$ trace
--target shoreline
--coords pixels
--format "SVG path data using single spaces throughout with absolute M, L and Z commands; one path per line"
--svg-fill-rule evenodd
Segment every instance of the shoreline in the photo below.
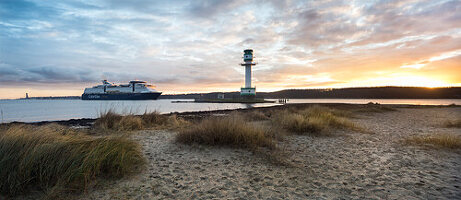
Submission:
M 461 105 L 426 105 L 404 104 L 384 104 L 374 103 L 370 102 L 365 104 L 343 103 L 294 103 L 277 105 L 262 107 L 243 108 L 231 109 L 218 110 L 206 111 L 196 111 L 174 112 L 167 113 L 161 114 L 167 116 L 176 115 L 185 119 L 196 120 L 215 115 L 224 114 L 228 114 L 235 111 L 244 112 L 279 109 L 294 108 L 301 108 L 312 105 L 320 105 L 329 107 L 334 108 L 345 109 L 362 108 L 372 106 L 384 106 L 394 108 L 432 108 L 455 107 L 461 107 Z M 98 118 L 77 118 L 79 119 L 57 120 L 46 121 L 28 122 L 24 122 L 16 121 L 4 123 L 0 123 L 0 127 L 1 126 L 16 124 L 44 125 L 54 123 L 67 126 L 90 127 Z

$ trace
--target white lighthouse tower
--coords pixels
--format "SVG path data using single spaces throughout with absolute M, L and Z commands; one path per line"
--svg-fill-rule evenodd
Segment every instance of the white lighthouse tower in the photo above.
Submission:
M 242 66 L 245 66 L 245 86 L 241 88 L 241 90 L 240 95 L 243 97 L 255 97 L 256 93 L 256 91 L 255 87 L 252 87 L 251 82 L 252 73 L 251 69 L 253 65 L 257 65 L 255 64 L 257 63 L 253 62 L 253 50 L 251 49 L 248 49 L 244 50 L 244 58 L 243 56 L 244 63 L 241 63 Z

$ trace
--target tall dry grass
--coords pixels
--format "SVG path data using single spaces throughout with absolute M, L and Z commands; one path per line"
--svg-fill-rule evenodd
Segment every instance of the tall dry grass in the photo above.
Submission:
M 139 145 L 133 141 L 122 137 L 91 137 L 59 125 L 32 126 L 24 125 L 14 125 L 0 132 L 0 194 L 14 195 L 29 191 L 30 189 L 48 191 L 50 195 L 60 194 L 64 192 L 80 192 L 84 190 L 99 178 L 118 178 L 136 171 L 143 164 L 144 160 Z
M 258 121 L 269 120 L 269 118 L 264 112 L 255 110 L 254 111 L 246 112 L 240 114 L 246 118 L 244 119 L 247 119 L 251 121 Z
M 443 123 L 443 127 L 450 128 L 461 128 L 461 119 L 456 119 L 458 120 L 450 120 L 446 121 Z
M 362 129 L 344 117 L 350 116 L 350 113 L 346 111 L 332 109 L 325 107 L 317 106 L 313 106 L 306 109 L 298 111 L 291 112 L 286 110 L 274 115 L 271 119 L 273 123 L 282 127 L 283 128 L 295 133 L 300 134 L 329 135 L 328 134 L 327 130 L 334 128 L 337 129 L 348 129 L 356 131 L 362 131 Z
M 112 108 L 108 110 L 100 113 L 99 118 L 95 122 L 94 127 L 101 130 L 110 131 L 127 131 L 138 130 L 155 127 L 164 127 L 162 128 L 171 127 L 178 127 L 183 126 L 189 124 L 184 120 L 179 118 L 175 115 L 167 116 L 168 115 L 163 115 L 156 111 L 150 112 L 146 111 L 143 115 L 138 115 L 130 114 L 124 115 L 116 113 Z
M 377 104 L 371 104 L 369 103 L 364 107 L 352 110 L 354 111 L 352 112 L 363 113 L 378 113 L 389 112 L 396 111 L 398 110 L 394 108 L 389 106 Z
M 185 126 L 189 125 L 189 122 L 181 118 L 176 115 L 163 115 L 161 114 L 157 111 L 153 111 L 149 112 L 146 112 L 142 115 L 140 116 L 143 121 L 144 126 L 149 127 L 155 127 L 172 128 L 176 128 Z
M 441 133 L 439 134 L 435 134 L 423 136 L 413 136 L 405 139 L 404 142 L 408 144 L 417 145 L 430 146 L 442 148 L 459 149 L 461 149 L 461 136 L 453 134 Z
M 187 144 L 195 144 L 193 143 L 215 146 L 230 146 L 240 148 L 248 148 L 253 149 L 261 147 L 265 147 L 269 149 L 274 149 L 276 146 L 274 140 L 274 135 L 272 132 L 268 131 L 261 127 L 253 125 L 240 115 L 229 115 L 231 116 L 216 118 L 212 118 L 206 119 L 201 122 L 179 132 L 176 137 L 176 142 Z

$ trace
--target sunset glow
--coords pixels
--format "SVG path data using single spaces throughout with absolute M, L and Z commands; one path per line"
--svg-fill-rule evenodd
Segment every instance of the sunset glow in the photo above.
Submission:
M 254 48 L 255 59 L 259 64 L 254 68 L 253 81 L 259 91 L 273 91 L 292 88 L 326 88 L 394 86 L 444 87 L 461 86 L 461 2 L 456 0 L 428 1 L 244 1 L 237 0 L 225 1 L 123 1 L 100 0 L 94 1 L 69 1 L 59 2 L 31 0 L 0 1 L 0 98 L 21 98 L 27 92 L 33 96 L 52 96 L 81 95 L 83 88 L 98 84 L 102 78 L 118 83 L 125 83 L 136 78 L 157 84 L 157 89 L 165 94 L 222 91 L 238 91 L 243 84 L 243 69 L 240 65 L 243 48 Z

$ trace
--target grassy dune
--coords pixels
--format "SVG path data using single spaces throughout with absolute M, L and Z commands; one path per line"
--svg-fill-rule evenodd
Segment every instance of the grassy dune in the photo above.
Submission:
M 366 107 L 360 108 L 353 110 L 354 112 L 361 113 L 381 113 L 386 112 L 397 111 L 397 109 L 388 106 L 382 105 L 377 104 L 379 105 L 368 104 Z
M 327 134 L 327 130 L 332 129 L 347 129 L 357 131 L 361 131 L 362 129 L 344 117 L 352 115 L 347 111 L 338 110 L 317 106 L 313 106 L 303 110 L 284 110 L 277 112 L 271 113 L 270 117 L 263 113 L 257 111 L 242 113 L 242 115 L 234 113 L 227 117 L 216 118 L 210 118 L 179 132 L 176 138 L 177 142 L 188 144 L 195 143 L 216 146 L 225 145 L 248 148 L 263 147 L 268 147 L 273 148 L 275 145 L 274 140 L 282 137 L 281 133 L 277 131 L 270 131 L 255 125 L 249 121 L 269 120 L 278 127 L 279 126 L 289 131 L 300 134 L 311 134 L 320 135 Z
M 436 134 L 425 136 L 416 136 L 410 137 L 405 139 L 405 143 L 413 145 L 417 145 L 430 146 L 442 148 L 461 149 L 461 137 L 457 135 L 451 134 L 442 133 L 440 134 Z
M 242 113 L 243 116 L 247 119 L 253 121 L 259 121 L 268 120 L 269 118 L 266 114 L 260 111 L 255 111 L 257 110 L 249 112 Z
M 80 192 L 84 190 L 100 177 L 118 178 L 135 171 L 143 164 L 144 160 L 138 144 L 123 137 L 90 137 L 65 127 L 51 124 L 52 125 L 38 126 L 16 125 L 0 131 L 0 194 L 14 195 L 35 189 L 47 191 L 49 195 L 55 195 L 64 192 Z
M 452 120 L 452 121 L 450 120 L 443 123 L 443 127 L 450 128 L 461 128 L 461 119 L 456 119 L 458 120 Z
M 179 118 L 174 115 L 170 116 L 163 115 L 156 111 L 150 112 L 146 112 L 142 115 L 133 115 L 135 114 L 122 115 L 117 113 L 110 108 L 108 111 L 100 113 L 99 118 L 95 121 L 94 127 L 100 130 L 104 130 L 106 131 L 110 130 L 119 131 L 125 131 L 140 130 L 148 128 L 157 127 L 176 127 L 181 126 L 187 124 L 187 122 Z
M 255 126 L 246 121 L 241 115 L 232 115 L 231 116 L 219 118 L 212 118 L 206 119 L 199 123 L 181 131 L 177 134 L 176 139 L 177 142 L 187 144 L 193 144 L 195 143 L 214 146 L 230 146 L 242 148 L 256 148 L 260 147 L 275 148 L 275 144 L 271 133 L 263 128 Z
M 340 110 L 336 110 L 325 107 L 313 106 L 306 109 L 295 112 L 283 111 L 277 114 L 271 119 L 273 123 L 278 125 L 285 129 L 298 134 L 305 134 L 324 135 L 328 129 L 334 128 L 339 129 L 349 129 L 358 131 L 362 129 L 344 117 L 352 115 L 349 112 Z

